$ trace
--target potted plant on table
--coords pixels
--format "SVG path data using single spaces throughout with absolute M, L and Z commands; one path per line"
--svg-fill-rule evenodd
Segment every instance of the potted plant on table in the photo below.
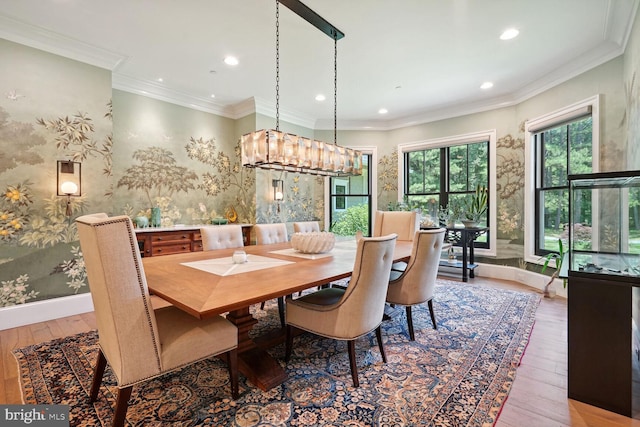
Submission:
M 488 191 L 486 186 L 477 185 L 475 192 L 465 202 L 462 223 L 468 228 L 477 227 L 478 224 L 483 217 L 488 207 Z

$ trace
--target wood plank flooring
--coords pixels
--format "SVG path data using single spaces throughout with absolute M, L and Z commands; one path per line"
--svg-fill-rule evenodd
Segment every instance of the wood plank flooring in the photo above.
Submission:
M 635 420 L 576 401 L 567 398 L 567 310 L 566 298 L 542 299 L 536 315 L 536 321 L 529 344 L 516 375 L 516 379 L 496 425 L 498 427 L 559 427 L 566 426 L 589 427 L 614 427 L 625 426 L 640 427 L 640 420 Z M 22 404 L 16 360 L 10 351 L 17 348 L 91 330 L 96 328 L 95 319 L 92 313 L 78 315 L 6 330 L 0 332 L 0 403 Z M 469 283 L 511 289 L 532 290 L 525 286 L 508 282 L 491 280 L 477 277 Z

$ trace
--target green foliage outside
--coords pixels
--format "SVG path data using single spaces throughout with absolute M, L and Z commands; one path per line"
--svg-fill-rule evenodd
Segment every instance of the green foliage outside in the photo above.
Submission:
M 454 216 L 460 217 L 462 207 L 469 203 L 478 186 L 488 186 L 488 159 L 489 145 L 487 141 L 440 148 L 427 149 L 408 153 L 407 157 L 408 165 L 408 184 L 406 202 L 411 208 L 420 208 L 424 214 L 437 219 L 443 207 L 451 211 L 456 211 Z M 442 175 L 441 159 L 446 159 L 448 175 L 444 177 Z M 486 212 L 482 216 L 486 221 Z M 443 179 L 446 181 L 443 188 Z
M 355 235 L 357 231 L 362 231 L 364 235 L 368 235 L 369 219 L 369 209 L 367 204 L 358 205 L 350 207 L 343 212 L 339 214 L 336 221 L 331 225 L 331 230 L 334 234 L 344 236 L 351 236 Z

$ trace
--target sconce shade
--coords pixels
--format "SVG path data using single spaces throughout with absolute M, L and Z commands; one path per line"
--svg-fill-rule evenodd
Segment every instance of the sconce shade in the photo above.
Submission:
M 69 195 L 75 194 L 78 190 L 78 186 L 73 182 L 69 181 L 66 181 L 61 184 L 60 189 L 64 194 Z
M 274 180 L 276 179 L 272 180 L 272 184 L 274 193 L 273 192 L 274 201 L 279 202 L 283 201 L 284 197 L 283 186 L 283 181 L 281 180 Z
M 81 196 L 82 192 L 81 187 L 81 163 L 77 162 L 62 160 L 57 161 L 57 180 L 56 184 L 57 188 L 56 193 L 59 196 Z

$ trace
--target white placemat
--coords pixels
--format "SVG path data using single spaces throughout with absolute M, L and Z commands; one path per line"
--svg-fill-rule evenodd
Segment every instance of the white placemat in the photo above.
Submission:
M 314 260 L 337 255 L 340 256 L 347 253 L 351 254 L 355 253 L 356 245 L 356 240 L 346 240 L 344 241 L 337 241 L 332 251 L 326 253 L 314 254 L 309 254 L 300 252 L 292 248 L 285 249 L 269 252 L 271 253 L 289 256 L 297 257 Z
M 182 263 L 183 265 L 221 276 L 226 276 L 281 266 L 294 263 L 293 262 L 255 255 L 247 254 L 247 262 L 240 264 L 234 264 L 232 260 L 231 256 L 222 258 L 210 259 L 192 262 Z

